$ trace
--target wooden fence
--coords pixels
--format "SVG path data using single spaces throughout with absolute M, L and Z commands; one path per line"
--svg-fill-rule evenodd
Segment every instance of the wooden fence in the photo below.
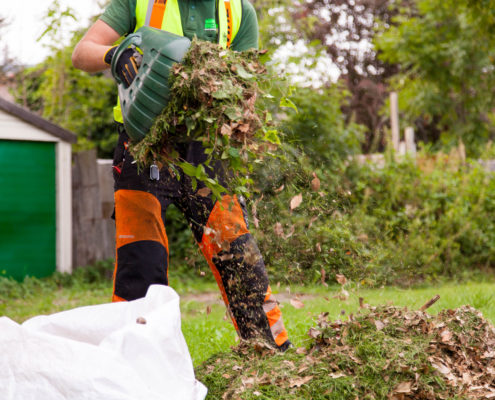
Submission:
M 113 212 L 113 182 L 111 160 L 98 160 L 95 150 L 74 153 L 74 160 L 72 169 L 73 201 L 73 266 L 78 267 L 88 265 L 100 260 L 111 259 L 115 258 L 115 226 L 114 221 L 111 217 Z

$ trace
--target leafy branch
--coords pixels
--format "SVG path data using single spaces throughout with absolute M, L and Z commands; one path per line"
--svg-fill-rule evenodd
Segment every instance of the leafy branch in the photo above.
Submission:
M 279 107 L 296 108 L 288 98 L 289 89 L 280 84 L 280 79 L 275 79 L 259 59 L 262 52 L 251 50 L 242 53 L 225 50 L 216 44 L 199 41 L 194 39 L 182 63 L 173 65 L 170 76 L 170 101 L 155 122 L 150 131 L 142 141 L 131 144 L 131 151 L 141 169 L 155 163 L 161 168 L 165 166 L 176 171 L 180 170 L 191 178 L 194 190 L 198 180 L 203 182 L 217 198 L 226 192 L 249 196 L 253 164 L 262 162 L 264 158 L 274 156 L 281 139 L 271 111 L 276 112 Z M 207 160 L 198 166 L 190 164 L 177 149 L 178 144 L 201 141 Z M 219 177 L 212 174 L 213 164 L 221 162 L 224 171 L 228 171 L 226 183 L 225 176 Z

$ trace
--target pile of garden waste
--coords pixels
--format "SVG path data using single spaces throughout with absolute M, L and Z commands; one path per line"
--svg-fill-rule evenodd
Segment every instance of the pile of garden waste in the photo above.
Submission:
M 202 181 L 215 192 L 222 189 L 215 177 L 207 175 L 203 166 L 194 166 L 184 161 L 177 149 L 177 144 L 193 141 L 201 141 L 208 158 L 204 165 L 207 167 L 213 160 L 222 160 L 234 178 L 240 178 L 236 182 L 237 187 L 248 184 L 244 177 L 249 174 L 252 163 L 274 150 L 280 142 L 277 131 L 273 126 L 272 116 L 267 110 L 267 103 L 276 98 L 265 89 L 270 85 L 270 75 L 265 67 L 260 61 L 260 52 L 254 49 L 240 53 L 222 49 L 219 45 L 194 39 L 182 62 L 174 65 L 170 73 L 170 100 L 163 112 L 159 115 L 147 136 L 140 142 L 132 145 L 131 150 L 140 167 L 145 167 L 155 163 L 160 167 L 167 166 L 172 169 L 181 168 L 185 174 Z
M 391 399 L 395 400 L 412 399 L 422 400 L 437 399 L 495 399 L 495 330 L 478 311 L 468 306 L 453 310 L 445 310 L 434 316 L 422 311 L 415 311 L 391 306 L 371 307 L 366 305 L 355 315 L 351 315 L 343 320 L 330 321 L 326 313 L 320 314 L 315 326 L 309 330 L 307 347 L 293 348 L 282 354 L 261 343 L 244 343 L 230 352 L 216 355 L 197 368 L 197 378 L 209 387 L 209 398 L 226 399 Z

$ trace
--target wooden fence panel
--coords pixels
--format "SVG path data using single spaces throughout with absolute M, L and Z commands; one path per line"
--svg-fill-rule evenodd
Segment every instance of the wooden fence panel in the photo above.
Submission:
M 114 258 L 114 246 L 115 230 L 113 221 L 108 214 L 109 206 L 108 201 L 102 201 L 102 193 L 107 193 L 108 176 L 99 177 L 105 169 L 98 166 L 95 149 L 74 154 L 74 160 L 72 169 L 73 195 L 73 263 L 74 267 L 86 266 L 100 260 Z M 110 191 L 113 186 L 113 181 L 110 185 Z M 110 167 L 110 179 L 111 177 L 111 165 Z M 113 211 L 113 199 L 111 205 Z

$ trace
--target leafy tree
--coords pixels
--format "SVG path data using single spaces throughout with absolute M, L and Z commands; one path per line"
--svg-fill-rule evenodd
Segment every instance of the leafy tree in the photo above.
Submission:
M 338 165 L 350 155 L 359 153 L 363 136 L 364 126 L 352 122 L 348 123 L 345 116 L 341 110 L 342 105 L 347 105 L 349 98 L 349 92 L 345 91 L 338 85 L 333 85 L 317 90 L 309 88 L 298 89 L 292 98 L 298 109 L 297 113 L 291 112 L 284 121 L 283 130 L 286 134 L 286 140 L 303 148 L 305 153 L 310 156 L 315 166 L 325 164 L 328 168 Z
M 80 39 L 86 29 L 71 32 L 72 37 L 69 46 L 59 46 L 63 41 L 64 27 L 69 26 L 75 18 L 73 11 L 69 8 L 63 9 L 56 0 L 48 10 L 45 19 L 47 27 L 41 37 L 49 37 L 51 45 L 49 45 L 50 55 L 41 63 L 18 74 L 15 95 L 16 101 L 39 113 L 45 118 L 77 134 L 79 148 L 86 148 L 97 147 L 100 156 L 109 157 L 117 140 L 111 111 L 116 101 L 116 90 L 112 79 L 101 73 L 90 75 L 73 67 L 71 60 L 72 51 L 75 45 Z
M 388 93 L 387 79 L 397 73 L 397 64 L 377 57 L 377 51 L 373 43 L 379 21 L 386 26 L 394 24 L 394 17 L 400 13 L 412 14 L 412 0 L 316 0 L 302 2 L 297 6 L 289 10 L 295 32 L 308 42 L 318 42 L 341 72 L 341 78 L 351 95 L 350 101 L 343 109 L 349 121 L 353 117 L 356 122 L 367 126 L 366 139 L 363 145 L 365 151 L 381 149 L 384 143 L 384 128 L 388 121 L 380 112 Z
M 411 19 L 399 14 L 396 19 L 397 25 L 386 27 L 376 41 L 378 48 L 382 52 L 381 59 L 388 63 L 400 65 L 399 73 L 390 80 L 400 94 L 400 106 L 409 124 L 414 123 L 421 138 L 426 141 L 434 141 L 441 137 L 441 143 L 456 144 L 461 139 L 470 151 L 475 153 L 479 143 L 495 137 L 495 133 L 493 128 L 495 99 L 493 88 L 495 83 L 494 66 L 495 55 L 493 35 L 495 4 L 478 0 L 451 1 L 429 0 L 417 0 L 417 15 Z

